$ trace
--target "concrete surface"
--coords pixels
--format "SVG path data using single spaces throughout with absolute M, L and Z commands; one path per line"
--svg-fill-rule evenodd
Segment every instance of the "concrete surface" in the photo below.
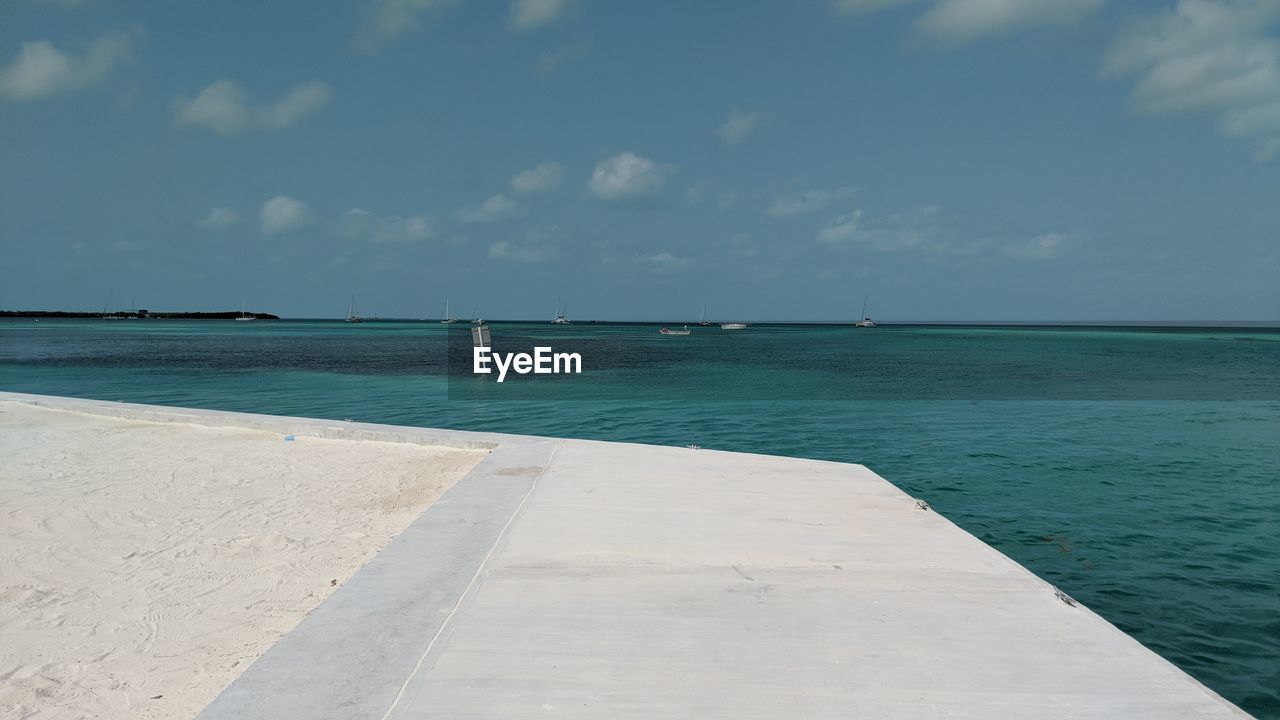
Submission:
M 724 718 L 972 717 L 1169 718 L 1248 717 L 1242 712 L 1081 605 L 1062 599 L 1051 586 L 861 466 L 703 450 L 418 429 L 3 394 L 0 398 L 149 419 L 274 428 L 282 432 L 494 448 L 491 455 L 211 703 L 199 718 Z

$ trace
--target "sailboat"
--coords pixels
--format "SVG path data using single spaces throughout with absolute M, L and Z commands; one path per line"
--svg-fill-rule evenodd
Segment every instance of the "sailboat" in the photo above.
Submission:
M 555 319 L 553 320 L 553 324 L 562 325 L 572 324 L 567 319 L 565 312 L 565 306 L 561 303 L 558 297 L 557 306 L 557 313 Z
M 104 305 L 103 313 L 101 318 L 105 320 L 121 320 L 123 317 L 114 313 L 109 313 L 108 310 L 113 296 L 109 293 L 108 299 Z
M 865 295 L 861 316 L 862 319 L 855 324 L 855 327 L 864 328 L 870 328 L 878 326 L 866 313 L 866 305 L 867 299 Z
M 245 311 L 245 306 L 244 299 L 242 296 L 242 303 L 241 307 L 240 314 L 235 320 L 241 322 L 253 321 L 257 319 L 256 317 L 251 315 L 247 315 Z
M 449 308 L 449 302 L 446 296 L 446 302 L 444 311 L 444 315 L 440 321 L 441 324 L 453 324 L 458 321 L 450 315 Z
M 710 326 L 713 324 L 706 319 L 706 306 L 704 303 L 698 324 L 700 326 Z
M 483 325 L 484 321 L 478 314 L 478 302 L 473 306 L 473 310 L 471 324 L 476 325 Z
M 363 320 L 356 312 L 354 306 L 354 296 L 352 294 L 345 321 L 351 323 L 356 323 L 363 322 Z

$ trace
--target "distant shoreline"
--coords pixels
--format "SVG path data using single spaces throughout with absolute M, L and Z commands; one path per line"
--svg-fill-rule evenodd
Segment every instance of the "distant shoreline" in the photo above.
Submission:
M 126 319 L 130 318 L 143 319 L 216 320 L 230 320 L 241 316 L 241 311 L 209 312 L 149 312 L 145 310 L 135 311 L 121 311 L 109 313 L 56 311 L 38 311 L 25 310 L 21 311 L 0 311 L 0 318 L 44 318 L 89 319 L 99 318 L 110 319 Z M 267 313 L 256 313 L 244 312 L 243 316 L 261 320 L 280 320 L 279 316 Z
M 1122 330 L 1126 329 L 1183 330 L 1280 330 L 1280 320 L 1244 320 L 1210 321 L 1206 320 L 1166 321 L 1123 320 L 1095 321 L 978 320 L 974 321 L 945 320 L 891 320 L 877 321 L 880 328 L 907 328 L 1080 329 Z M 142 319 L 209 320 L 230 320 L 240 316 L 240 311 L 210 312 L 170 312 L 120 311 L 111 313 L 31 310 L 0 310 L 0 319 L 42 318 L 61 319 L 137 318 Z M 746 320 L 749 327 L 851 327 L 855 320 Z M 684 320 L 658 319 L 654 320 L 585 320 L 558 327 L 563 330 L 577 326 L 614 326 L 695 325 L 695 321 Z M 263 320 L 276 320 L 284 322 L 345 322 L 342 317 L 281 317 L 270 313 L 246 312 L 245 316 Z M 363 318 L 363 324 L 395 323 L 438 324 L 437 318 Z M 537 319 L 494 319 L 484 321 L 488 325 L 550 325 L 549 321 Z M 464 328 L 470 326 L 465 321 L 448 327 Z M 708 329 L 719 329 L 718 322 Z

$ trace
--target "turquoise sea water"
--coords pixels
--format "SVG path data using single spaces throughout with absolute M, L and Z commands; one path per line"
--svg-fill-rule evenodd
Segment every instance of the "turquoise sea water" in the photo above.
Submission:
M 469 358 L 468 326 L 416 323 L 99 321 L 0 320 L 0 390 L 388 423 L 707 447 L 863 463 L 1060 588 L 1259 718 L 1280 716 L 1280 333 L 1279 329 L 1063 328 L 754 326 L 739 333 L 697 328 L 690 337 L 661 337 L 653 325 L 493 325 L 496 349 L 542 344 L 583 353 L 584 375 L 512 379 L 503 384 L 448 372 L 448 358 Z

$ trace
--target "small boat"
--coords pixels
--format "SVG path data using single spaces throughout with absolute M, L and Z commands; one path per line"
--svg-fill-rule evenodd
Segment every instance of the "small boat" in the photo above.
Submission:
M 706 327 L 712 325 L 712 323 L 706 319 L 706 306 L 704 305 L 697 325 Z
M 452 317 L 449 311 L 449 302 L 447 297 L 443 316 L 439 322 L 442 324 L 453 324 L 457 322 L 456 318 Z
M 675 335 L 684 336 L 691 335 L 691 332 L 686 324 L 681 330 L 674 330 L 667 327 L 662 327 L 659 331 L 660 334 L 667 335 Z
M 557 307 L 557 313 L 555 318 L 551 324 L 563 325 L 572 324 L 567 319 L 565 312 L 565 307 L 558 298 Z
M 478 302 L 473 308 L 473 314 L 472 312 L 473 319 L 470 321 L 472 325 L 484 325 L 484 321 L 478 314 Z
M 349 323 L 358 323 L 363 322 L 363 320 L 354 309 L 354 296 L 352 294 L 345 321 Z
M 862 319 L 855 324 L 855 327 L 862 328 L 870 328 L 878 326 L 866 313 L 866 301 L 867 299 L 864 295 L 864 301 L 861 315 Z
M 257 318 L 254 316 L 246 314 L 244 307 L 244 300 L 242 296 L 242 305 L 240 315 L 234 319 L 239 322 L 255 321 Z
M 744 323 L 725 323 L 721 325 L 721 330 L 743 330 L 748 326 Z

